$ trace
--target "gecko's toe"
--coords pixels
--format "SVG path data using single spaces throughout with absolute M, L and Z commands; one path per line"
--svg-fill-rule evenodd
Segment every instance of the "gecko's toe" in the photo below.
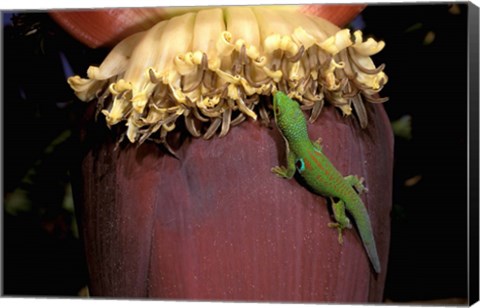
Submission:
M 287 169 L 281 166 L 277 166 L 272 168 L 271 167 L 271 172 L 275 174 L 277 176 L 281 178 L 285 178 Z

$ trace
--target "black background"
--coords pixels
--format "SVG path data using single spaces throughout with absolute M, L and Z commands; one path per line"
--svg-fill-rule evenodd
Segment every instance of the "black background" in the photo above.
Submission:
M 467 7 L 462 5 L 460 15 L 452 15 L 447 5 L 399 6 L 371 6 L 363 12 L 366 28 L 364 32 L 373 34 L 387 42 L 386 48 L 375 57 L 376 61 L 387 64 L 386 70 L 390 79 L 383 94 L 392 98 L 385 105 L 389 118 L 394 120 L 405 114 L 411 114 L 413 123 L 412 139 L 408 141 L 399 138 L 395 140 L 394 195 L 394 210 L 392 214 L 392 237 L 385 296 L 393 300 L 408 300 L 456 297 L 466 297 L 467 281 L 467 100 Z M 422 178 L 413 188 L 402 185 L 406 179 L 420 174 Z M 435 39 L 431 45 L 423 45 L 423 40 L 428 31 L 435 32 Z M 419 30 L 408 32 L 404 31 L 416 23 L 424 24 Z

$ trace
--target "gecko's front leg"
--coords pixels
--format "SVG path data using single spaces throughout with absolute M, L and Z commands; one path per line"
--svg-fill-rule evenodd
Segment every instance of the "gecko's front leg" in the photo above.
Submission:
M 316 141 L 312 141 L 312 144 L 315 150 L 318 152 L 322 153 L 323 145 L 323 140 L 320 136 Z
M 295 165 L 296 159 L 296 155 L 292 152 L 287 150 L 287 165 L 285 166 L 277 166 L 272 168 L 271 171 L 277 175 L 277 176 L 288 179 L 291 179 L 294 175 L 296 171 L 296 167 Z

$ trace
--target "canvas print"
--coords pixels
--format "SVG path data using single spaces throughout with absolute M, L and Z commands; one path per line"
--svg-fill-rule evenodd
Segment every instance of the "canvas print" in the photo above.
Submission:
M 468 16 L 476 7 L 467 3 L 439 4 L 333 4 L 128 8 L 3 12 L 4 92 L 4 294 L 15 296 L 52 296 L 135 299 L 311 303 L 397 303 L 468 304 L 467 164 Z

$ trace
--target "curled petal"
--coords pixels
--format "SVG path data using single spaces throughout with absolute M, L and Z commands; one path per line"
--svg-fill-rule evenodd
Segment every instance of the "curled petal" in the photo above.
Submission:
M 354 32 L 355 42 L 355 43 L 352 47 L 359 55 L 364 56 L 370 56 L 375 54 L 381 51 L 385 46 L 385 42 L 381 41 L 376 42 L 373 38 L 369 38 L 365 41 L 363 41 L 362 32 L 358 30 Z
M 105 82 L 100 81 L 93 79 L 84 79 L 79 76 L 74 76 L 67 79 L 70 86 L 74 91 L 76 95 L 80 100 L 85 101 L 89 101 L 95 98 L 95 94 L 103 88 Z
M 90 66 L 87 71 L 87 75 L 89 79 L 105 80 L 124 72 L 127 68 L 129 59 L 134 49 L 145 34 L 145 32 L 139 32 L 139 33 L 132 35 L 121 42 L 113 49 L 99 67 L 94 66 Z
M 353 42 L 352 42 L 351 38 L 350 31 L 349 29 L 344 29 L 331 36 L 324 41 L 317 45 L 328 53 L 332 55 L 335 55 L 342 50 L 346 48 L 351 46 Z

